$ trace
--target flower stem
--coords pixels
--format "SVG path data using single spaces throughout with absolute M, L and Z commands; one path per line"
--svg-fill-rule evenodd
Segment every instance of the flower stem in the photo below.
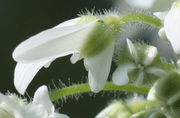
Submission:
M 54 101 L 64 97 L 79 93 L 82 93 L 91 92 L 91 90 L 88 83 L 83 83 L 85 84 L 73 85 L 68 87 L 62 88 L 59 89 L 51 92 L 50 95 L 51 100 Z M 147 94 L 149 90 L 149 87 L 145 86 L 136 86 L 131 84 L 123 85 L 122 86 L 116 85 L 111 82 L 107 82 L 105 85 L 105 86 L 103 90 L 104 91 L 120 91 L 135 92 L 145 94 Z
M 154 25 L 158 27 L 162 27 L 163 25 L 160 19 L 147 15 L 143 14 L 128 14 L 121 16 L 121 17 L 120 21 L 124 23 L 137 21 L 142 22 L 143 22 Z

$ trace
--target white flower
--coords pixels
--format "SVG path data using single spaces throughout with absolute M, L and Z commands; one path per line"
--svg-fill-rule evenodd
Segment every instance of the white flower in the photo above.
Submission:
M 55 112 L 55 109 L 49 97 L 47 87 L 45 86 L 41 86 L 35 93 L 33 101 L 31 103 L 27 103 L 27 100 L 18 98 L 16 95 L 8 95 L 6 96 L 0 93 L 0 118 L 69 118 L 67 115 L 61 114 Z
M 125 47 L 119 57 L 120 57 L 119 61 L 118 62 L 118 66 L 116 70 L 114 72 L 112 78 L 114 83 L 119 85 L 123 85 L 128 83 L 131 80 L 129 79 L 134 80 L 130 82 L 134 82 L 136 85 L 140 85 L 146 81 L 151 81 L 154 79 L 146 78 L 146 77 L 154 75 L 155 76 L 160 76 L 166 73 L 165 72 L 162 68 L 164 68 L 159 60 L 158 65 L 155 61 L 158 57 L 158 53 L 156 48 L 152 46 L 150 46 L 143 44 L 138 44 L 136 45 L 131 42 L 131 40 L 127 39 L 127 48 Z
M 94 16 L 86 16 L 90 18 L 87 18 L 84 16 L 67 21 L 51 29 L 46 30 L 34 36 L 23 42 L 15 49 L 13 53 L 13 58 L 18 62 L 15 69 L 14 82 L 16 88 L 22 95 L 33 78 L 36 74 L 43 66 L 48 67 L 50 63 L 56 59 L 56 58 L 65 56 L 71 54 L 73 54 L 71 58 L 71 62 L 74 63 L 83 58 L 84 58 L 84 64 L 88 72 L 88 76 L 91 90 L 95 92 L 100 91 L 103 87 L 108 77 L 110 70 L 114 48 L 114 42 L 116 38 L 116 34 L 114 30 L 112 25 L 107 22 L 103 20 L 99 20 Z M 114 18 L 117 16 L 112 16 L 109 18 Z

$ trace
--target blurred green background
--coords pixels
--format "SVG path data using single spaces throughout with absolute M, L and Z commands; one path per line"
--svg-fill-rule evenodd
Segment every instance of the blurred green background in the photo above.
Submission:
M 8 91 L 17 93 L 14 87 L 13 82 L 13 76 L 15 65 L 16 64 L 13 60 L 11 55 L 14 49 L 18 44 L 26 39 L 31 36 L 39 32 L 52 27 L 60 23 L 69 19 L 77 17 L 76 13 L 77 14 L 82 10 L 89 9 L 87 10 L 95 9 L 96 12 L 99 9 L 110 9 L 114 1 L 112 0 L 0 0 L 0 35 L 1 39 L 0 48 L 0 92 L 5 93 Z M 87 73 L 84 68 L 83 61 L 80 61 L 76 64 L 70 64 L 69 56 L 55 60 L 48 69 L 43 69 L 38 73 L 33 81 L 30 85 L 27 90 L 30 96 L 33 96 L 34 91 L 40 86 L 45 84 L 51 87 L 49 88 L 54 88 L 53 81 L 58 88 L 59 86 L 59 79 L 68 86 L 69 84 L 83 82 L 87 82 Z M 101 93 L 91 96 L 88 94 L 82 94 L 78 100 L 74 98 L 69 98 L 62 102 L 56 103 L 56 107 L 60 108 L 60 112 L 67 114 L 72 118 L 92 118 L 112 100 L 116 97 L 121 97 L 120 94 L 114 94 L 114 92 L 105 94 L 101 92 Z

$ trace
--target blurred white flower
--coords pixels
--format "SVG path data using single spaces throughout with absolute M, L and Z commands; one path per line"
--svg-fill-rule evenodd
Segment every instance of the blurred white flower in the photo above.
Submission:
M 74 63 L 83 58 L 84 58 L 84 63 L 85 67 L 88 72 L 88 75 L 90 87 L 94 92 L 99 92 L 104 86 L 109 74 L 111 65 L 114 48 L 114 42 L 116 38 L 116 34 L 111 25 L 108 24 L 108 22 L 101 20 L 95 18 L 95 16 L 89 16 L 90 18 L 82 17 L 76 18 L 65 22 L 51 29 L 46 30 L 34 36 L 23 42 L 18 46 L 16 48 L 13 53 L 13 58 L 18 62 L 15 69 L 14 82 L 16 89 L 22 94 L 24 93 L 27 87 L 33 78 L 36 74 L 43 66 L 48 67 L 52 61 L 59 57 L 62 57 L 71 54 L 73 54 L 71 58 L 71 62 Z M 92 19 L 89 21 L 84 22 L 84 20 L 89 20 L 87 19 Z M 113 16 L 109 18 L 117 17 Z
M 41 86 L 35 93 L 33 101 L 31 103 L 27 103 L 27 100 L 25 99 L 21 99 L 17 97 L 18 96 L 12 94 L 6 96 L 0 93 L 0 118 L 69 118 L 67 115 L 61 114 L 55 112 L 55 109 L 49 97 L 47 87 L 45 86 Z
M 162 12 L 154 13 L 155 15 L 163 21 L 164 21 L 164 27 L 160 29 L 159 34 L 160 38 L 165 40 L 169 40 L 174 50 L 177 55 L 180 55 L 180 43 L 179 39 L 180 35 L 180 21 L 179 23 L 180 19 L 180 1 L 175 1 L 177 2 L 174 2 L 171 9 L 167 12 Z
M 176 0 L 115 0 L 118 2 L 115 2 L 115 6 L 122 7 L 123 7 L 123 9 L 119 8 L 122 10 L 124 9 L 125 10 L 129 7 L 141 9 L 144 9 L 149 10 L 155 12 L 156 10 L 156 12 L 160 11 L 164 11 L 169 10 L 169 9 L 171 6 L 171 4 Z

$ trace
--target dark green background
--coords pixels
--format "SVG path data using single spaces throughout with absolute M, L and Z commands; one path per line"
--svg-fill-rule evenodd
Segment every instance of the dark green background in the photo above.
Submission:
M 95 8 L 95 12 L 98 9 L 108 9 L 111 7 L 113 0 L 0 0 L 0 92 L 5 93 L 8 91 L 13 92 L 17 92 L 14 87 L 13 82 L 13 74 L 16 63 L 12 59 L 11 55 L 14 49 L 18 44 L 26 39 L 31 36 L 41 31 L 52 27 L 58 24 L 63 21 L 76 17 L 79 11 L 87 9 L 90 10 Z M 40 86 L 45 84 L 53 88 L 52 79 L 58 88 L 59 86 L 59 79 L 67 85 L 74 83 L 83 82 L 87 82 L 87 73 L 84 68 L 83 61 L 81 61 L 76 64 L 71 64 L 69 60 L 69 56 L 67 56 L 56 60 L 48 69 L 43 69 L 38 73 L 33 81 L 30 85 L 27 90 L 30 96 L 33 96 L 34 91 Z M 100 110 L 106 106 L 108 102 L 119 96 L 114 96 L 114 93 L 103 94 L 101 91 L 101 93 L 90 97 L 88 94 L 83 94 L 78 100 L 69 98 L 64 102 L 60 102 L 55 106 L 63 113 L 68 114 L 72 118 L 93 118 Z

